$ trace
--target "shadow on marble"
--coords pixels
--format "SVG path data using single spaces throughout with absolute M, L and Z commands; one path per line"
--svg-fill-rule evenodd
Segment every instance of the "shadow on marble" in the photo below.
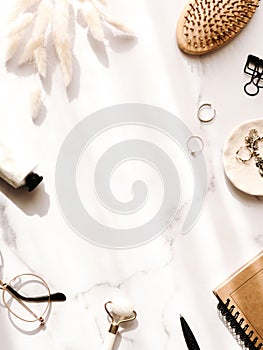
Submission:
M 88 42 L 92 49 L 98 60 L 105 68 L 109 68 L 110 64 L 109 62 L 109 58 L 107 52 L 105 44 L 99 41 L 95 40 L 89 32 L 87 34 L 87 38 Z
M 235 211 L 229 211 L 225 204 L 226 201 L 225 194 L 219 192 L 217 196 L 210 196 L 207 201 L 207 211 L 211 214 L 208 214 L 212 223 L 213 223 L 214 235 L 216 239 L 218 251 L 221 255 L 220 259 L 222 268 L 227 267 L 229 260 L 233 261 L 235 257 L 233 254 L 233 250 L 231 245 L 229 245 L 229 242 L 235 242 L 235 249 L 241 256 L 245 254 L 247 248 L 240 236 L 240 232 L 236 228 L 236 222 L 239 214 L 235 215 Z M 231 194 L 241 202 L 248 205 L 252 204 L 256 199 L 252 196 L 250 196 L 234 188 L 234 187 L 226 177 L 226 184 Z M 216 272 L 216 266 L 215 269 Z
M 74 55 L 72 57 L 73 63 L 72 61 L 73 67 L 73 71 L 72 80 L 70 84 L 67 89 L 67 95 L 68 99 L 70 102 L 75 99 L 79 96 L 80 85 L 80 81 L 81 69 L 78 61 Z
M 39 112 L 37 116 L 33 121 L 33 122 L 36 126 L 40 126 L 44 121 L 46 119 L 47 113 L 47 109 L 43 103 L 43 101 L 40 106 L 40 108 Z
M 118 333 L 117 334 L 113 349 L 114 350 L 118 350 L 121 346 L 122 338 L 124 338 L 126 333 L 137 328 L 139 323 L 137 319 L 135 319 L 135 320 L 131 322 L 127 322 L 127 324 L 123 323 L 119 329 Z M 129 341 L 132 343 L 132 340 Z
M 233 197 L 243 203 L 254 203 L 258 201 L 259 202 L 263 202 L 263 196 L 256 196 L 250 195 L 238 189 L 234 186 L 233 185 L 226 175 L 224 175 L 225 177 L 225 181 L 230 193 L 231 193 Z
M 117 53 L 120 53 L 129 51 L 136 45 L 138 40 L 137 39 L 135 36 L 130 36 L 126 34 L 122 34 L 114 35 L 112 31 L 109 31 L 109 33 L 107 37 L 106 37 L 109 41 L 109 45 L 112 50 Z
M 45 331 L 47 328 L 46 323 L 43 325 L 41 325 L 38 321 L 34 322 L 29 322 L 21 321 L 15 317 L 8 311 L 8 316 L 9 320 L 16 330 L 25 335 L 29 335 L 30 336 L 35 335 L 42 331 Z M 45 317 L 45 322 L 47 322 L 51 312 L 52 305 L 50 305 L 48 312 Z M 32 325 L 32 329 L 27 329 L 22 327 L 17 324 L 19 323 L 20 321 L 23 325 L 31 327 Z M 34 324 L 36 324 L 36 327 L 34 327 Z
M 80 10 L 78 10 L 76 18 L 76 20 L 78 24 L 81 28 L 87 32 L 87 41 L 86 45 L 88 45 L 88 43 L 96 56 L 98 60 L 104 67 L 109 68 L 109 58 L 106 49 L 105 44 L 93 38 L 89 31 L 85 22 L 82 15 L 81 16 Z
M 46 46 L 48 54 L 47 67 L 47 74 L 45 79 L 41 78 L 40 78 L 43 88 L 47 95 L 50 95 L 51 93 L 53 81 L 53 76 L 58 63 L 57 57 L 55 52 L 51 34 L 49 34 L 47 38 L 47 41 Z
M 41 217 L 46 216 L 49 210 L 50 206 L 50 199 L 49 195 L 45 192 L 44 183 L 41 183 L 33 192 L 28 192 L 25 187 L 21 187 L 16 189 L 11 186 L 7 183 L 4 180 L 0 179 L 0 191 L 21 210 L 27 215 L 30 216 L 37 215 Z
M 12 341 L 8 336 L 8 332 L 6 328 L 5 330 L 5 322 L 3 322 L 2 318 L 2 314 L 1 317 L 1 326 L 0 339 L 1 349 L 12 350 L 18 349 L 14 343 L 12 338 Z M 3 311 L 4 314 L 4 310 L 0 310 Z
M 75 99 L 79 96 L 80 82 L 80 73 L 81 71 L 79 63 L 75 56 L 74 57 L 73 49 L 72 50 L 72 80 L 70 84 L 67 89 L 67 96 L 70 102 Z M 71 3 L 70 5 L 70 20 L 69 29 L 71 37 L 72 43 L 72 48 L 75 48 L 74 47 L 76 35 L 76 29 L 75 12 L 73 7 Z
M 2 281 L 3 277 L 4 265 L 4 261 L 2 252 L 0 250 L 0 278 Z
M 105 27 L 105 38 L 108 42 L 108 45 L 102 42 L 100 42 L 93 38 L 89 31 L 87 34 L 87 38 L 90 45 L 99 62 L 105 67 L 108 68 L 110 67 L 109 57 L 107 51 L 107 46 L 114 52 L 119 53 L 129 51 L 137 44 L 137 38 L 133 36 L 129 36 L 125 34 L 114 35 L 112 31 L 109 28 Z
M 33 64 L 29 65 L 18 65 L 17 60 L 18 62 L 18 57 L 17 59 L 18 54 L 16 54 L 13 59 L 7 62 L 6 65 L 6 69 L 8 73 L 12 73 L 19 77 L 24 77 L 36 74 L 36 69 Z

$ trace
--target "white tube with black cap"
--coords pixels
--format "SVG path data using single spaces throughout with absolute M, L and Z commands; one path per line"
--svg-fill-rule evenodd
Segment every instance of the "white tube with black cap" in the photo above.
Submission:
M 12 186 L 12 187 L 17 188 L 22 186 L 26 186 L 29 192 L 33 191 L 40 183 L 44 178 L 33 171 L 36 168 L 37 164 L 33 156 L 32 158 L 30 154 L 26 154 L 24 149 L 20 147 L 16 147 L 12 149 L 4 143 L 0 141 L 0 177 Z

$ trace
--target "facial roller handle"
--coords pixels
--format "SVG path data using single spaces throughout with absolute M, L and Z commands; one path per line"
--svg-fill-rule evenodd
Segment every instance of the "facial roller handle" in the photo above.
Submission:
M 116 334 L 109 332 L 108 332 L 103 344 L 102 349 L 103 350 L 112 350 L 115 342 L 116 336 Z

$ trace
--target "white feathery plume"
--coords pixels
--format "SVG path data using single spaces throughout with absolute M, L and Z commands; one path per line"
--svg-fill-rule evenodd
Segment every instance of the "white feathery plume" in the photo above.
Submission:
M 99 2 L 103 5 L 107 5 L 107 1 L 105 0 L 96 0 Z M 90 0 L 80 0 L 78 1 L 83 3 Z
M 21 58 L 19 64 L 24 64 L 33 61 L 35 57 L 35 51 L 40 48 L 40 49 L 44 49 L 45 35 L 46 30 L 52 16 L 53 12 L 53 4 L 48 0 L 43 0 L 39 6 L 37 12 L 31 39 L 30 39 L 25 48 Z M 38 54 L 38 61 L 43 56 Z
M 18 17 L 18 19 L 11 25 L 10 25 L 8 30 L 7 31 L 7 40 L 5 54 L 5 60 L 6 62 L 10 60 L 13 57 L 17 50 L 23 35 L 23 32 L 27 26 L 31 23 L 34 17 L 35 16 L 31 13 L 25 13 Z
M 42 0 L 37 10 L 37 12 L 34 26 L 32 36 L 34 38 L 38 37 L 43 36 L 51 19 L 53 14 L 54 6 L 49 0 Z
M 38 116 L 42 102 L 41 98 L 42 96 L 41 90 L 40 86 L 36 85 L 32 90 L 30 96 L 30 108 L 32 120 L 35 121 Z
M 117 29 L 129 35 L 135 35 L 134 31 L 132 30 L 121 22 L 113 18 L 104 12 L 100 11 L 100 13 L 104 20 Z
M 72 61 L 71 42 L 69 32 L 69 0 L 56 0 L 53 21 L 53 39 L 56 52 L 59 59 L 62 71 L 64 78 L 64 83 L 67 88 L 72 80 Z
M 80 9 L 80 11 L 86 23 L 93 38 L 99 41 L 103 42 L 105 38 L 104 33 L 104 31 L 100 16 L 95 6 L 90 2 L 84 2 Z
M 94 0 L 90 0 L 90 1 L 94 6 L 98 12 L 99 14 L 103 19 L 105 21 L 116 28 L 117 29 L 127 34 L 131 35 L 135 35 L 134 31 L 132 30 L 121 22 L 115 19 L 105 12 L 100 5 L 95 3 L 97 2 Z
M 15 35 L 19 32 L 25 29 L 32 21 L 34 17 L 34 14 L 30 13 L 27 12 L 18 17 L 11 25 L 11 23 L 9 24 L 5 33 L 5 36 L 8 37 Z
M 44 41 L 43 44 L 34 51 L 34 59 L 38 72 L 41 77 L 45 79 L 47 74 L 47 54 L 46 50 L 44 46 Z
M 106 6 L 107 5 L 107 1 L 105 0 L 98 0 L 101 4 Z
M 7 41 L 5 51 L 5 62 L 7 62 L 12 59 L 17 50 L 18 47 L 21 39 L 22 38 L 22 34 L 17 34 L 17 35 L 12 37 Z
M 19 15 L 20 14 L 26 11 L 39 2 L 41 0 L 17 0 L 13 9 L 9 16 L 8 22 L 11 22 L 15 20 Z

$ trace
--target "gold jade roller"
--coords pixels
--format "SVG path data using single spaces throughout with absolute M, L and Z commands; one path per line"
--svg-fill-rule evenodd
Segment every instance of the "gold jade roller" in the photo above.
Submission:
M 135 320 L 137 314 L 134 310 L 133 306 L 128 300 L 118 298 L 114 302 L 110 301 L 104 304 L 105 309 L 111 320 L 111 324 L 107 335 L 102 346 L 102 350 L 112 350 L 114 345 L 119 326 L 124 323 Z

